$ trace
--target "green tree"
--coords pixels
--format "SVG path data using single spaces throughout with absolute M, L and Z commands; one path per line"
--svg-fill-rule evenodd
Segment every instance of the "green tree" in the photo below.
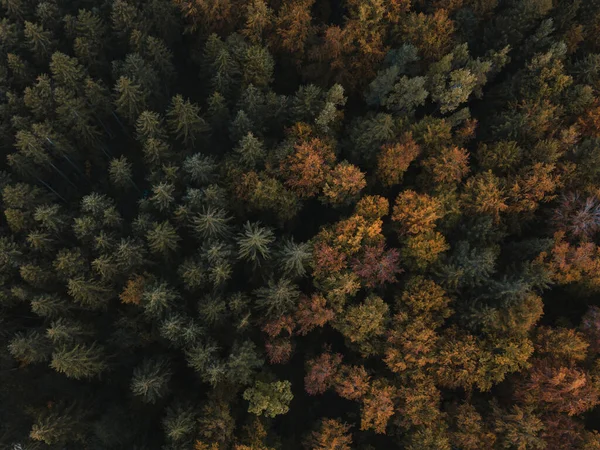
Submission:
M 270 259 L 271 255 L 270 245 L 275 241 L 274 233 L 269 229 L 261 226 L 257 223 L 246 222 L 244 225 L 243 233 L 238 234 L 237 240 L 238 246 L 238 254 L 241 259 L 251 262 L 258 266 L 262 261 Z
M 108 368 L 103 348 L 94 342 L 92 345 L 76 343 L 77 344 L 65 344 L 56 349 L 52 354 L 52 359 L 50 365 L 53 369 L 69 378 L 78 379 L 88 379 L 98 376 Z
M 145 359 L 134 369 L 131 381 L 131 390 L 133 394 L 139 397 L 146 403 L 155 403 L 166 395 L 169 390 L 169 384 L 172 374 L 168 361 L 164 359 Z
M 170 106 L 167 112 L 167 122 L 170 128 L 182 142 L 186 145 L 194 146 L 196 141 L 205 133 L 209 131 L 209 127 L 204 120 L 199 114 L 200 110 L 199 106 L 189 101 L 184 99 L 181 95 L 177 95 L 172 98 Z
M 166 221 L 161 223 L 155 223 L 152 229 L 148 232 L 147 237 L 149 247 L 152 252 L 161 254 L 165 257 L 172 253 L 177 251 L 178 247 L 178 243 L 181 239 L 174 228 L 169 222 Z
M 115 94 L 115 104 L 117 112 L 127 119 L 128 119 L 130 123 L 135 123 L 139 115 L 147 106 L 147 94 L 141 86 L 130 79 L 125 77 L 119 77 L 114 88 Z
M 289 402 L 293 399 L 293 395 L 291 391 L 291 383 L 288 381 L 278 381 L 269 383 L 260 381 L 257 381 L 254 386 L 245 390 L 242 397 L 250 403 L 248 412 L 258 415 L 264 415 L 267 417 L 276 417 L 277 415 L 286 414 L 289 410 Z

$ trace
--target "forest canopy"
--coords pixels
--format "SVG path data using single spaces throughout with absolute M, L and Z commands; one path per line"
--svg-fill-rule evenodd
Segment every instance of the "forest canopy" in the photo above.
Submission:
M 600 0 L 103 0 L 0 0 L 0 448 L 11 450 L 389 450 L 600 450 Z

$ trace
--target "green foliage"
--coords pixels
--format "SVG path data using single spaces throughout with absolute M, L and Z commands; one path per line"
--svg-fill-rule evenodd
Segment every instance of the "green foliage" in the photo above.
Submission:
M 86 344 L 72 343 L 60 345 L 52 354 L 52 359 L 50 365 L 53 369 L 69 378 L 78 379 L 89 379 L 98 376 L 108 368 L 105 353 L 103 348 L 95 343 L 90 345 Z
M 155 403 L 166 395 L 169 390 L 169 383 L 172 373 L 168 361 L 161 359 L 146 359 L 134 369 L 131 382 L 131 390 L 135 396 L 139 397 L 146 403 Z
M 264 415 L 267 417 L 275 417 L 278 415 L 287 413 L 289 409 L 289 404 L 293 397 L 291 390 L 291 383 L 288 381 L 279 381 L 268 383 L 257 380 L 253 387 L 249 388 L 244 391 L 243 398 L 249 402 L 248 412 L 258 415 Z

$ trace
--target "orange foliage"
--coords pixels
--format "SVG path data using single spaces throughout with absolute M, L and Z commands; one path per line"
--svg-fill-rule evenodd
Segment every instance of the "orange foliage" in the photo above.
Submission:
M 209 444 L 196 440 L 194 446 L 194 450 L 220 450 L 220 445 L 217 443 L 213 443 Z
M 525 378 L 517 382 L 515 397 L 528 404 L 535 404 L 546 410 L 565 413 L 571 416 L 583 413 L 591 409 L 600 403 L 600 394 L 593 384 L 590 375 L 578 368 L 562 366 L 547 359 L 536 359 Z
M 577 123 L 579 127 L 581 133 L 586 136 L 596 137 L 600 137 L 600 102 L 596 102 L 596 104 L 592 107 L 587 108 L 585 112 L 582 117 L 580 117 Z
M 460 182 L 466 176 L 469 171 L 469 154 L 466 149 L 455 147 L 443 149 L 438 156 L 428 158 L 422 164 L 431 175 L 433 180 L 437 183 L 451 183 Z
M 496 439 L 496 435 L 485 428 L 485 424 L 481 416 L 472 405 L 466 403 L 459 406 L 456 412 L 455 420 L 456 424 L 456 431 L 451 433 L 451 439 L 455 447 L 466 450 L 478 450 L 482 448 L 491 449 Z
M 432 379 L 419 374 L 411 379 L 411 382 L 403 386 L 399 389 L 400 405 L 398 409 L 402 417 L 401 422 L 406 428 L 413 426 L 430 425 L 439 419 L 441 414 L 439 407 L 441 400 L 441 394 L 434 384 Z
M 554 234 L 555 243 L 549 257 L 544 252 L 541 256 L 547 260 L 547 265 L 550 270 L 555 281 L 561 284 L 568 284 L 578 282 L 582 282 L 592 287 L 600 287 L 600 249 L 594 243 L 588 242 L 581 243 L 575 246 L 564 240 L 565 232 L 558 232 Z
M 286 0 L 281 7 L 275 20 L 275 33 L 273 43 L 276 47 L 300 57 L 304 51 L 306 42 L 313 31 L 311 9 L 316 0 Z
M 323 188 L 323 194 L 326 201 L 334 205 L 338 205 L 347 203 L 357 196 L 366 185 L 365 175 L 359 168 L 345 161 L 335 166 L 327 175 L 325 184 Z
M 369 384 L 370 378 L 363 366 L 342 366 L 336 378 L 335 387 L 335 392 L 341 397 L 350 400 L 357 400 L 363 397 L 369 389 Z
M 294 153 L 289 156 L 282 162 L 281 167 L 282 172 L 286 180 L 285 184 L 301 197 L 311 197 L 315 195 L 322 189 L 331 166 L 335 160 L 335 155 L 330 147 L 317 138 L 314 138 L 307 142 L 301 142 L 294 147 Z
M 509 211 L 520 212 L 530 212 L 536 210 L 540 202 L 548 202 L 554 199 L 556 195 L 550 195 L 554 190 L 560 186 L 560 176 L 553 173 L 555 169 L 554 164 L 536 163 L 522 172 L 515 180 L 508 192 L 510 200 Z
M 435 198 L 425 194 L 419 194 L 411 190 L 407 190 L 400 193 L 396 199 L 393 209 L 392 220 L 399 223 L 399 232 L 402 234 L 415 234 L 427 232 L 433 230 L 436 222 L 443 214 L 441 202 Z
M 423 367 L 435 361 L 433 351 L 439 336 L 427 321 L 427 320 L 421 317 L 411 318 L 405 313 L 400 313 L 394 317 L 392 329 L 388 333 L 384 360 L 389 369 L 393 372 L 398 373 L 404 372 L 408 369 L 413 369 Z
M 415 269 L 424 269 L 436 262 L 440 254 L 446 251 L 450 248 L 445 238 L 441 233 L 434 231 L 411 236 L 406 241 L 406 245 L 402 250 L 402 255 L 408 260 L 407 263 Z
M 320 232 L 318 237 L 332 245 L 336 249 L 342 252 L 348 256 L 358 253 L 363 245 L 375 244 L 382 240 L 381 229 L 382 221 L 378 219 L 370 222 L 363 217 L 358 215 L 353 215 L 347 219 L 341 220 L 335 224 L 332 229 L 327 229 Z
M 137 275 L 129 279 L 125 288 L 120 295 L 120 299 L 122 303 L 139 305 L 141 301 L 144 290 L 145 280 L 143 276 Z
M 268 336 L 272 338 L 278 336 L 284 331 L 286 332 L 288 336 L 292 335 L 294 327 L 294 322 L 292 317 L 288 315 L 282 315 L 268 322 L 264 325 L 262 329 Z
M 380 219 L 389 214 L 389 201 L 385 198 L 378 195 L 367 195 L 359 200 L 355 209 L 355 214 L 361 216 L 370 221 L 374 221 Z
M 334 318 L 335 314 L 333 310 L 327 307 L 327 301 L 322 295 L 315 294 L 309 298 L 305 297 L 300 302 L 297 310 L 295 314 L 295 319 L 299 326 L 298 335 L 305 335 L 317 327 L 322 327 Z
M 311 433 L 306 443 L 306 448 L 312 450 L 352 450 L 352 437 L 349 431 L 351 427 L 348 425 L 337 420 L 331 419 L 323 419 L 320 424 L 319 428 Z
M 199 28 L 205 28 L 205 31 L 211 32 L 216 31 L 223 31 L 238 19 L 241 8 L 241 2 L 238 0 L 173 0 L 174 4 L 178 6 L 184 15 L 191 23 L 190 27 L 193 31 Z
M 409 167 L 412 162 L 418 157 L 421 151 L 420 147 L 413 139 L 411 133 L 406 133 L 403 137 L 400 142 L 393 144 L 387 144 L 383 146 L 377 158 L 377 176 L 384 186 L 389 187 L 399 184 L 402 180 L 403 175 Z
M 388 421 L 394 414 L 394 399 L 396 395 L 395 387 L 387 385 L 383 382 L 378 380 L 371 387 L 367 395 L 363 398 L 361 418 L 361 430 L 367 430 L 371 429 L 379 434 L 385 434 Z
M 442 288 L 433 281 L 419 276 L 414 276 L 406 284 L 406 288 L 401 297 L 399 303 L 403 307 L 407 307 L 414 315 L 418 315 L 425 318 L 437 326 L 441 325 L 446 318 L 453 312 L 449 307 L 450 299 Z
M 480 214 L 490 214 L 496 221 L 500 219 L 500 214 L 508 209 L 506 202 L 507 198 L 500 180 L 490 170 L 469 178 L 466 182 L 464 192 L 462 197 L 463 203 L 467 211 L 471 211 Z

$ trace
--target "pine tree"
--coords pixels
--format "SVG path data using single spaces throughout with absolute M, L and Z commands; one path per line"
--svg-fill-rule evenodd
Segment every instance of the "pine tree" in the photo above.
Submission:
M 180 239 L 174 227 L 167 221 L 160 223 L 155 223 L 153 228 L 148 233 L 147 238 L 149 247 L 152 252 L 162 254 L 163 256 L 167 256 L 172 253 L 177 251 L 178 247 L 178 242 Z
M 78 379 L 88 379 L 98 376 L 108 368 L 103 348 L 95 343 L 90 345 L 77 343 L 69 345 L 65 344 L 56 349 L 53 353 L 50 365 L 53 369 L 69 378 Z
M 171 129 L 182 142 L 186 145 L 194 146 L 195 142 L 205 133 L 210 129 L 205 121 L 199 115 L 200 108 L 196 104 L 184 99 L 180 94 L 172 98 L 170 107 L 167 113 L 167 122 Z
M 140 114 L 147 106 L 147 95 L 142 87 L 130 79 L 125 77 L 120 77 L 117 82 L 114 89 L 115 93 L 115 104 L 117 112 L 127 119 L 134 124 Z
M 239 247 L 238 254 L 241 259 L 252 262 L 256 265 L 260 265 L 261 261 L 270 259 L 271 253 L 269 247 L 275 240 L 273 232 L 267 228 L 261 227 L 259 223 L 254 223 L 246 222 L 243 233 L 239 234 L 237 239 L 238 247 Z
M 168 393 L 169 389 L 168 385 L 172 374 L 167 361 L 163 359 L 146 359 L 134 369 L 131 384 L 131 389 L 134 395 L 138 396 L 146 403 L 155 403 L 162 398 Z

